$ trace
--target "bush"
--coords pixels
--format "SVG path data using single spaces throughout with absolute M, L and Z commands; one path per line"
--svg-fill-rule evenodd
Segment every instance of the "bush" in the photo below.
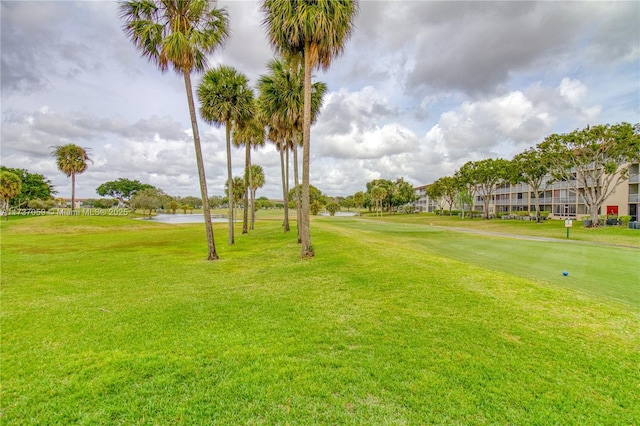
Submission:
M 620 216 L 618 219 L 621 225 L 626 226 L 631 220 L 631 216 L 625 215 L 627 216 Z

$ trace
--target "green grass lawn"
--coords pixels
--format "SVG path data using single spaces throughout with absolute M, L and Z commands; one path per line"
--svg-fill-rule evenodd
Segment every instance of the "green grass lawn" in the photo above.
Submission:
M 301 262 L 294 232 L 285 235 L 273 214 L 248 235 L 236 234 L 236 246 L 226 246 L 226 224 L 215 224 L 220 262 L 205 262 L 206 247 L 202 225 L 168 225 L 108 217 L 42 217 L 2 222 L 1 367 L 2 424 L 363 424 L 635 424 L 640 418 L 640 311 L 637 301 L 639 249 L 580 244 L 521 241 L 452 232 L 426 224 L 392 223 L 360 218 L 322 218 L 313 221 L 312 236 L 317 258 Z M 529 275 L 518 259 L 528 255 L 538 271 Z M 503 252 L 502 256 L 459 255 L 462 252 Z M 599 261 L 610 266 L 591 267 Z

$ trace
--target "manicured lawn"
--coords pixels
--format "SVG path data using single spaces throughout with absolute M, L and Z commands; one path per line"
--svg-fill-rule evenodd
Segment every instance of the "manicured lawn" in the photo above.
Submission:
M 607 276 L 632 279 L 639 252 L 629 248 L 623 256 L 586 244 L 554 266 L 546 256 L 532 262 L 547 273 L 532 279 L 517 268 L 510 270 L 498 259 L 475 260 L 454 255 L 459 251 L 498 250 L 506 240 L 456 233 L 434 228 L 364 219 L 314 219 L 312 231 L 317 258 L 300 262 L 294 232 L 286 236 L 273 216 L 257 223 L 254 233 L 236 236 L 236 246 L 226 246 L 225 224 L 215 225 L 220 262 L 203 262 L 206 251 L 202 225 L 168 225 L 106 217 L 48 217 L 14 220 L 2 225 L 2 316 L 2 424 L 300 424 L 634 424 L 640 416 L 639 382 L 640 314 L 633 289 L 603 280 L 599 292 L 584 283 L 576 256 L 592 256 L 614 263 Z M 537 244 L 516 253 L 513 245 L 505 247 L 510 259 L 542 251 Z M 571 261 L 567 281 L 556 269 Z M 605 274 L 607 268 L 596 268 L 582 276 Z M 553 251 L 556 243 L 539 243 Z
M 478 218 L 461 220 L 459 217 L 437 216 L 433 214 L 422 213 L 409 215 L 399 214 L 387 214 L 378 218 L 367 214 L 366 217 L 379 221 L 384 221 L 398 223 L 410 223 L 470 229 L 502 233 L 509 233 L 561 239 L 566 239 L 566 230 L 563 220 L 547 220 L 540 223 L 533 221 L 492 219 L 486 220 Z M 585 241 L 625 245 L 640 248 L 640 230 L 630 229 L 626 226 L 607 226 L 596 228 L 583 228 L 582 221 L 573 220 L 573 226 L 570 230 L 569 239 L 573 241 Z

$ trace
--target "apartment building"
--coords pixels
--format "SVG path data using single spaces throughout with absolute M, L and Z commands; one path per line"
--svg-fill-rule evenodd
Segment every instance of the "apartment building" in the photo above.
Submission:
M 569 181 L 550 183 L 544 190 L 537 194 L 526 184 L 514 184 L 506 183 L 498 187 L 489 204 L 489 214 L 495 214 L 500 212 L 535 211 L 535 200 L 537 196 L 541 211 L 549 211 L 552 218 L 578 218 L 589 214 L 586 206 Z M 635 163 L 630 166 L 628 179 L 620 183 L 612 194 L 603 203 L 601 215 L 612 214 L 623 216 L 631 216 L 633 221 L 637 221 L 640 210 L 640 164 Z M 418 199 L 414 204 L 415 210 L 423 212 L 433 212 L 440 209 L 436 201 L 427 196 L 426 191 L 428 184 L 414 188 Z M 484 206 L 481 196 L 476 193 L 472 210 L 477 211 L 484 211 Z

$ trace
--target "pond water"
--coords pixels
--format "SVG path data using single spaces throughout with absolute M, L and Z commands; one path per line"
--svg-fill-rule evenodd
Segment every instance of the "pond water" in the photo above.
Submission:
M 174 224 L 197 223 L 204 223 L 204 214 L 159 214 L 150 218 L 143 218 L 140 220 L 148 220 L 148 221 L 165 223 Z M 212 222 L 228 222 L 228 218 L 219 216 L 213 215 L 211 217 Z

